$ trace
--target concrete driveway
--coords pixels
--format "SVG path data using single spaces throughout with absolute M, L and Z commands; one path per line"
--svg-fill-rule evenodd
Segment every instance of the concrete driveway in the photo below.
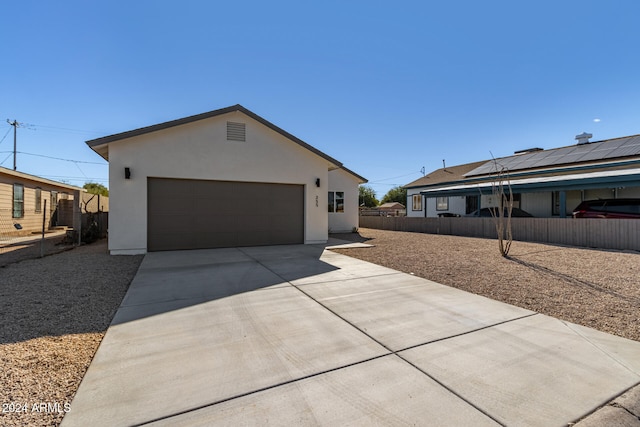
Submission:
M 186 425 L 416 425 L 457 426 L 461 425 L 558 426 L 577 420 L 640 382 L 640 344 L 492 300 L 326 250 L 323 246 L 300 245 L 149 253 L 144 260 L 93 361 L 63 421 L 62 426 Z

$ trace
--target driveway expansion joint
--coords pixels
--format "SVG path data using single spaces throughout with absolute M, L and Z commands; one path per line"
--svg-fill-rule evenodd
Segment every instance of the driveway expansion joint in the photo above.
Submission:
M 257 389 L 242 393 L 192 408 L 146 421 L 138 424 L 134 424 L 133 427 L 136 427 L 148 425 L 161 421 L 166 420 L 190 413 L 199 410 L 210 407 L 244 397 L 262 392 L 298 382 L 354 366 L 355 366 L 386 357 L 394 355 L 391 352 L 341 366 L 311 374 Z

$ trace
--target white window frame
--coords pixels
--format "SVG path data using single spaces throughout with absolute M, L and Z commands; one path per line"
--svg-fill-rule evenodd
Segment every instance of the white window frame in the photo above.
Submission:
M 328 191 L 328 213 L 344 213 L 344 191 Z
M 439 211 L 444 211 L 449 209 L 449 197 L 437 197 L 436 200 L 436 210 Z
M 12 201 L 13 199 L 12 210 L 12 218 L 24 218 L 24 184 L 13 183 L 13 194 Z M 18 188 L 20 188 L 19 197 L 18 196 L 16 190 Z
M 422 195 L 420 194 L 415 194 L 413 195 L 412 196 L 412 210 L 415 211 L 422 211 Z
M 35 213 L 41 213 L 42 211 L 42 197 L 41 192 L 42 194 L 42 190 L 40 187 L 36 187 L 35 190 Z

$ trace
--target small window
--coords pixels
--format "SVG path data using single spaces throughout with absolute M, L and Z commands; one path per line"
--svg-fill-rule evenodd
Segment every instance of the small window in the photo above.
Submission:
M 14 184 L 13 187 L 13 215 L 12 213 L 13 218 L 22 218 L 24 215 L 24 186 L 21 184 Z
M 447 210 L 448 210 L 449 201 L 448 197 L 437 197 L 436 200 L 436 210 L 440 211 Z
M 412 210 L 415 211 L 421 211 L 422 209 L 422 195 L 418 194 L 414 194 L 413 196 L 412 194 Z
M 245 123 L 227 122 L 227 140 L 232 141 L 246 141 L 246 127 Z
M 56 191 L 51 191 L 50 194 L 50 199 L 49 210 L 52 212 L 56 210 L 57 209 L 58 197 L 58 192 Z
M 37 213 L 41 213 L 42 198 L 41 197 L 41 190 L 40 188 L 36 188 L 35 191 L 35 212 Z
M 328 212 L 333 213 L 344 213 L 344 192 L 334 192 L 330 191 L 328 194 Z
M 336 212 L 339 213 L 344 213 L 344 192 L 336 192 L 335 202 L 336 204 Z

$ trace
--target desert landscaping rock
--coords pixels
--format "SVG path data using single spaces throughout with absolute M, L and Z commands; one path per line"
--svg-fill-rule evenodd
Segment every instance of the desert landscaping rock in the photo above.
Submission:
M 0 268 L 0 375 L 0 402 L 3 406 L 0 416 L 0 426 L 46 425 L 59 425 L 80 383 L 104 335 L 108 326 L 140 264 L 142 256 L 109 256 L 105 240 L 91 245 L 82 246 L 43 258 L 29 259 L 24 251 L 20 255 L 7 253 L 0 256 L 3 262 L 10 257 L 14 261 Z M 52 243 L 47 246 L 53 251 L 59 251 L 59 247 Z

